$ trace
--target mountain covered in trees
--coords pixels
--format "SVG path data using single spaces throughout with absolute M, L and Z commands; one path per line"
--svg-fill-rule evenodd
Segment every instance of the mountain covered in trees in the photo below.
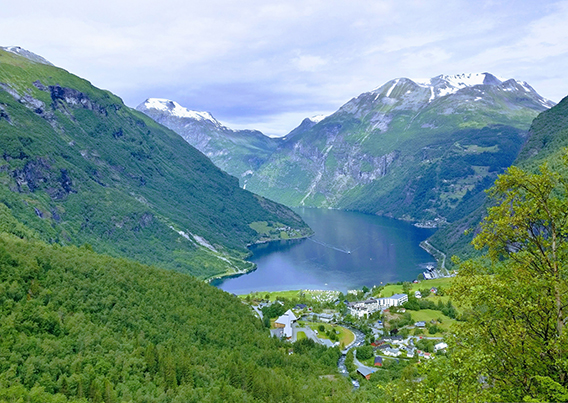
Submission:
M 512 164 L 528 171 L 536 171 L 539 165 L 546 163 L 554 170 L 561 172 L 566 170 L 563 160 L 565 150 L 568 145 L 568 96 L 555 106 L 539 114 L 533 121 L 527 134 L 527 139 L 520 151 L 518 156 Z M 457 255 L 461 257 L 472 256 L 476 254 L 471 245 L 472 238 L 480 229 L 478 225 L 486 214 L 486 209 L 492 205 L 491 201 L 486 199 L 485 194 L 479 194 L 477 203 L 472 205 L 463 217 L 447 226 L 439 229 L 429 240 L 431 244 L 446 252 L 448 256 Z
M 320 401 L 341 402 L 350 401 L 351 383 L 337 374 L 338 349 L 328 349 L 305 340 L 292 346 L 272 337 L 250 308 L 235 297 L 186 274 L 145 265 L 123 258 L 114 258 L 94 253 L 88 245 L 79 247 L 44 244 L 37 232 L 15 219 L 7 207 L 0 204 L 0 401 L 24 401 L 38 403 L 91 402 L 249 402 Z
M 238 180 L 215 167 L 210 160 L 176 134 L 142 114 L 125 106 L 117 96 L 94 87 L 88 82 L 27 53 L 0 49 L 0 202 L 8 207 L 17 219 L 36 230 L 43 240 L 64 245 L 89 243 L 95 251 L 119 257 L 126 257 L 206 278 L 251 269 L 253 265 L 243 260 L 248 254 L 247 245 L 258 241 L 305 236 L 311 231 L 300 217 L 285 207 L 241 189 Z

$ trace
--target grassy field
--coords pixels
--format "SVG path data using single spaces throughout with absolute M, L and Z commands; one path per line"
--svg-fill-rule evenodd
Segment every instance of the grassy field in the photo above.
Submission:
M 410 312 L 414 322 L 421 321 L 428 323 L 433 320 L 441 319 L 441 323 L 437 323 L 437 327 L 444 330 L 444 332 L 449 330 L 451 325 L 457 321 L 448 317 L 442 314 L 442 312 L 435 310 L 424 309 L 419 311 L 413 311 L 407 310 L 407 312 Z M 443 336 L 443 333 L 429 334 L 427 329 L 423 329 L 424 331 L 424 336 L 429 337 L 439 337 Z
M 441 279 L 424 280 L 419 283 L 412 283 L 411 291 L 416 291 L 420 289 L 436 287 L 438 288 L 441 287 L 445 289 L 449 289 L 452 278 L 439 278 Z M 381 290 L 380 297 L 389 297 L 394 294 L 402 293 L 402 285 L 396 284 L 388 284 Z
M 248 295 L 253 299 L 266 299 L 265 297 L 268 295 L 270 301 L 275 301 L 278 297 L 283 298 L 290 299 L 299 298 L 301 290 L 290 290 L 286 291 L 262 292 L 255 292 L 248 294 L 243 294 L 238 297 L 245 299 Z
M 306 339 L 307 337 L 305 333 L 306 332 L 301 331 L 299 332 L 298 332 L 296 336 L 296 340 L 299 341 L 303 339 Z
M 274 301 L 279 298 L 281 299 L 285 298 L 286 299 L 304 298 L 309 300 L 313 300 L 317 302 L 333 301 L 337 298 L 338 292 L 325 290 L 287 290 L 286 291 L 258 292 L 239 295 L 240 298 L 245 298 L 249 296 L 253 299 L 266 299 L 267 295 L 270 301 Z
M 338 340 L 340 344 L 342 343 L 346 346 L 353 342 L 355 337 L 353 333 L 348 329 L 341 326 L 336 326 L 324 323 L 306 322 L 302 322 L 302 325 L 309 326 L 313 330 L 318 332 L 318 337 L 322 339 L 329 339 L 329 337 L 324 333 L 330 330 L 339 332 L 338 336 Z M 323 332 L 318 329 L 320 325 L 324 325 L 325 331 Z

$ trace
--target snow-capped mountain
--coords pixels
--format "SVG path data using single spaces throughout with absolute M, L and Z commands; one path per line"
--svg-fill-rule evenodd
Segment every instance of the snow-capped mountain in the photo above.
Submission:
M 13 46 L 3 47 L 0 46 L 0 49 L 9 52 L 22 56 L 34 62 L 53 66 L 54 65 L 41 56 L 17 46 Z
M 181 118 L 187 118 L 199 121 L 209 121 L 218 127 L 222 127 L 222 124 L 215 119 L 209 112 L 202 112 L 190 110 L 173 101 L 167 99 L 149 98 L 142 105 L 138 107 L 139 110 L 146 109 L 154 109 L 160 111 L 165 112 L 171 116 Z
M 306 119 L 285 138 L 285 142 L 248 181 L 247 189 L 291 206 L 336 207 L 392 216 L 431 225 L 454 219 L 464 204 L 493 182 L 498 172 L 512 163 L 524 141 L 528 127 L 539 113 L 552 107 L 554 103 L 542 97 L 526 82 L 513 79 L 503 79 L 489 73 L 441 75 L 428 79 L 397 78 L 352 99 L 331 115 L 318 122 Z
M 218 166 L 232 175 L 242 180 L 250 175 L 265 161 L 281 142 L 281 140 L 270 138 L 258 131 L 252 130 L 233 130 L 223 125 L 208 112 L 193 111 L 172 100 L 155 98 L 149 98 L 136 108 L 156 121 L 176 132 L 188 142 L 206 155 Z

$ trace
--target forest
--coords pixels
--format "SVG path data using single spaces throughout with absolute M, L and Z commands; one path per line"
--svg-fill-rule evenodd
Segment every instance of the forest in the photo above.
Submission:
M 0 208 L 0 395 L 0 401 L 53 402 L 89 401 L 94 402 L 168 402 L 247 401 L 251 402 L 320 401 L 325 396 L 328 401 L 345 401 L 351 390 L 350 382 L 337 374 L 338 350 L 325 348 L 307 340 L 291 346 L 271 337 L 259 319 L 237 298 L 188 275 L 94 253 L 88 243 L 80 247 L 48 245 L 37 239 L 34 233 L 13 218 L 3 204 Z

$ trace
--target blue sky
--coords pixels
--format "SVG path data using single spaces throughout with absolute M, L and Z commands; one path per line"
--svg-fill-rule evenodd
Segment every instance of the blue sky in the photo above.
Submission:
M 127 105 L 134 107 L 149 97 L 170 98 L 193 110 L 208 111 L 229 127 L 258 129 L 269 135 L 284 135 L 309 116 L 332 113 L 348 100 L 398 77 L 425 78 L 443 74 L 490 72 L 498 76 L 526 81 L 545 97 L 557 102 L 568 94 L 568 1 L 375 0 L 371 1 L 298 0 L 275 1 L 266 0 L 152 1 L 141 0 L 84 2 L 73 0 L 53 0 L 47 3 L 28 0 L 0 0 L 1 46 L 21 46 L 121 97 Z

